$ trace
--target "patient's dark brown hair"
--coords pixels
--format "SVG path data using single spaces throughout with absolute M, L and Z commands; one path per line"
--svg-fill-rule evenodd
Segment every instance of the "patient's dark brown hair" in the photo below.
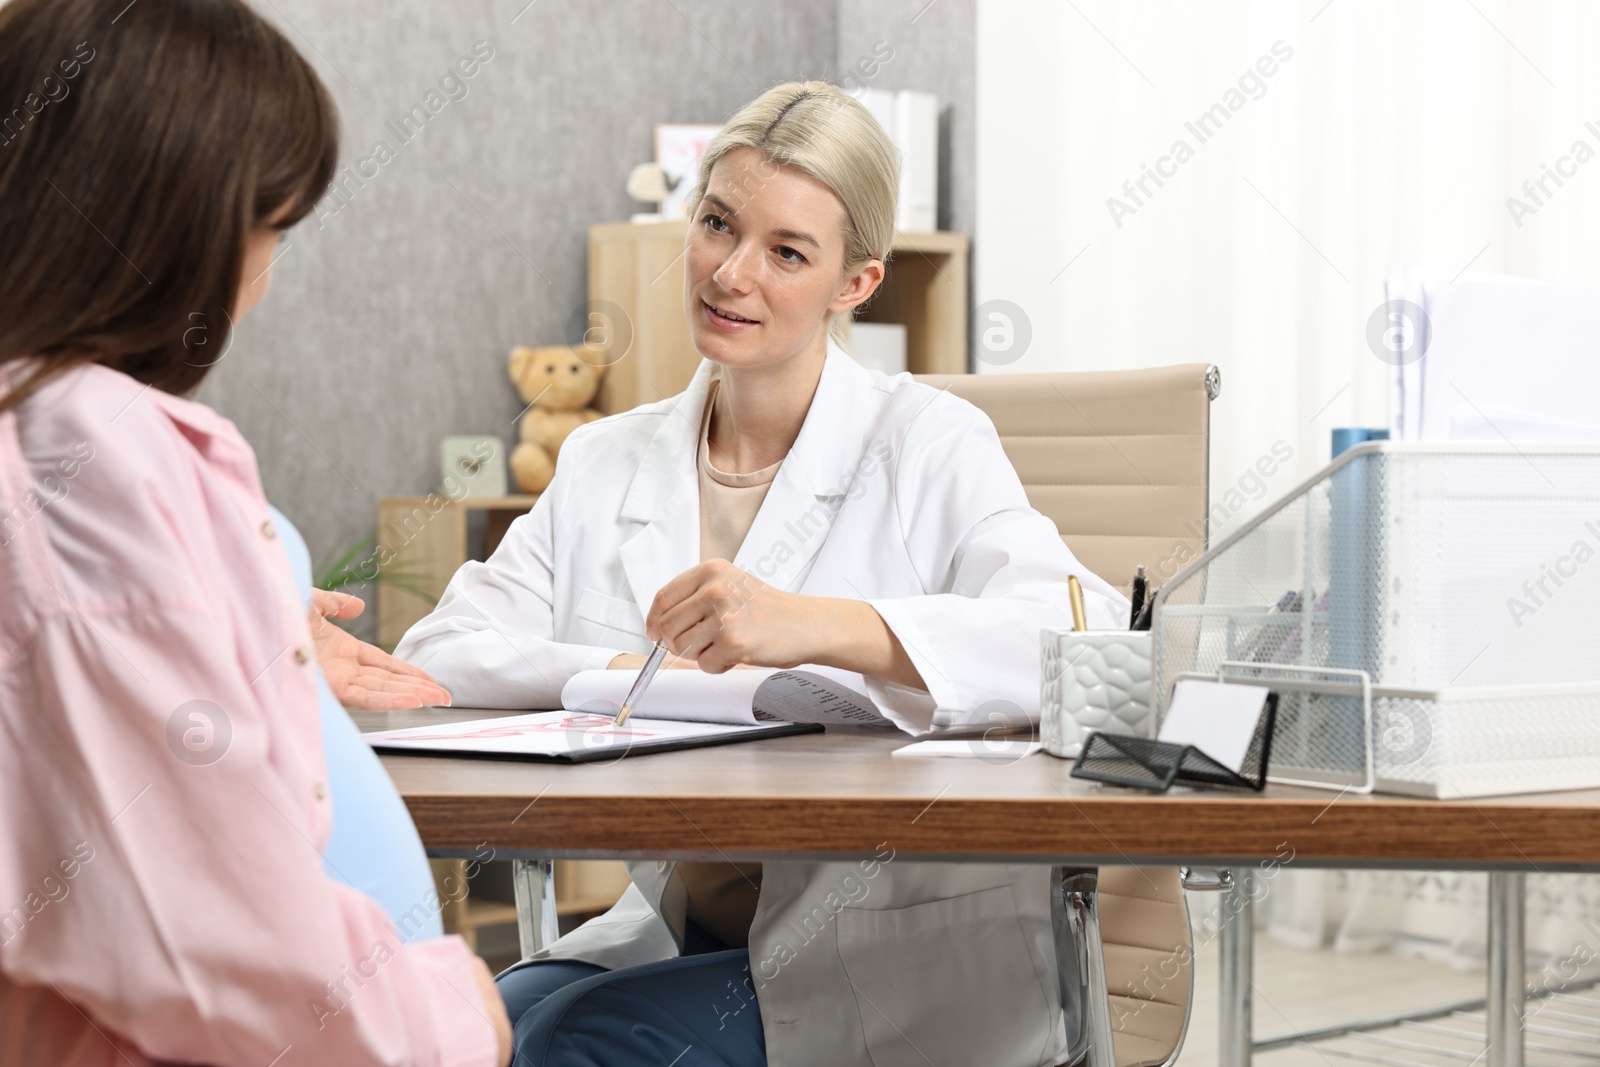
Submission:
M 286 229 L 309 213 L 331 180 L 338 154 L 338 113 L 319 77 L 281 34 L 240 0 L 12 0 L 0 7 L 0 373 L 25 356 L 43 357 L 0 397 L 0 413 L 75 363 L 100 362 L 168 393 L 187 394 L 199 385 L 214 360 L 205 353 L 225 352 L 249 234 L 267 224 Z

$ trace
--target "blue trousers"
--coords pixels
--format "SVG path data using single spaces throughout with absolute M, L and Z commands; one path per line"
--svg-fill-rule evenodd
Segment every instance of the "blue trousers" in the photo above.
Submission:
M 687 955 L 655 963 L 613 970 L 574 960 L 534 960 L 502 973 L 496 981 L 515 1029 L 515 1067 L 766 1067 L 764 1037 L 746 949 L 732 949 Z

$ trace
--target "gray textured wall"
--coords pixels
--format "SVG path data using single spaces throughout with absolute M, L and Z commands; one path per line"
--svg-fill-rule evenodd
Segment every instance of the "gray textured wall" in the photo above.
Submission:
M 838 74 L 833 80 L 842 82 L 852 76 L 869 88 L 912 89 L 937 93 L 941 103 L 940 190 L 939 229 L 973 235 L 976 174 L 975 103 L 975 41 L 977 0 L 838 0 Z M 859 72 L 858 60 L 872 56 L 879 41 L 893 48 L 893 57 L 868 78 Z
M 971 232 L 972 0 L 939 0 L 912 24 L 927 1 L 811 0 L 555 0 L 393 0 L 273 0 L 258 4 L 316 65 L 340 105 L 345 126 L 342 192 L 288 236 L 275 268 L 272 293 L 244 323 L 198 397 L 234 420 L 257 450 L 268 496 L 301 527 L 316 559 L 372 531 L 377 497 L 428 492 L 439 484 L 438 444 L 445 435 L 489 433 L 512 442 L 520 404 L 503 370 L 510 346 L 576 341 L 568 320 L 585 299 L 586 226 L 639 209 L 622 189 L 629 168 L 652 157 L 655 122 L 719 121 L 761 90 L 795 77 L 837 77 L 878 39 L 892 42 L 896 55 L 872 84 L 933 89 L 952 101 L 954 175 L 946 188 L 950 226 Z M 479 40 L 494 48 L 492 57 L 434 113 L 422 130 L 403 142 L 391 124 L 426 97 Z M 379 141 L 394 155 L 374 159 Z

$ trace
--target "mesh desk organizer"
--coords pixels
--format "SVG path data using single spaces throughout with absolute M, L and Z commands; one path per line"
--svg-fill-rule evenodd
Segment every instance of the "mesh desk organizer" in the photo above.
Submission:
M 1072 776 L 1110 784 L 1164 791 L 1175 784 L 1183 786 L 1237 788 L 1261 791 L 1265 787 L 1276 712 L 1277 693 L 1268 695 L 1253 737 L 1238 772 L 1191 744 L 1180 744 L 1144 737 L 1118 735 L 1096 731 L 1089 734 L 1071 772 Z
M 1202 677 L 1270 687 L 1278 696 L 1269 781 L 1450 798 L 1600 786 L 1600 550 L 1600 446 L 1493 447 L 1480 445 L 1373 442 L 1356 447 L 1186 566 L 1157 595 L 1153 642 L 1153 734 L 1180 678 Z

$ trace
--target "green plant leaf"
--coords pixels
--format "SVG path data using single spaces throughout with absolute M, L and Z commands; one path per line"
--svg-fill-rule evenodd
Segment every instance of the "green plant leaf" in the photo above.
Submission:
M 428 587 L 437 580 L 427 569 L 390 564 L 385 567 L 378 562 L 376 546 L 376 533 L 371 533 L 343 549 L 331 553 L 318 568 L 313 579 L 313 587 L 328 591 L 340 591 L 350 586 L 371 582 L 384 584 L 409 593 L 431 604 L 437 603 L 437 598 Z

